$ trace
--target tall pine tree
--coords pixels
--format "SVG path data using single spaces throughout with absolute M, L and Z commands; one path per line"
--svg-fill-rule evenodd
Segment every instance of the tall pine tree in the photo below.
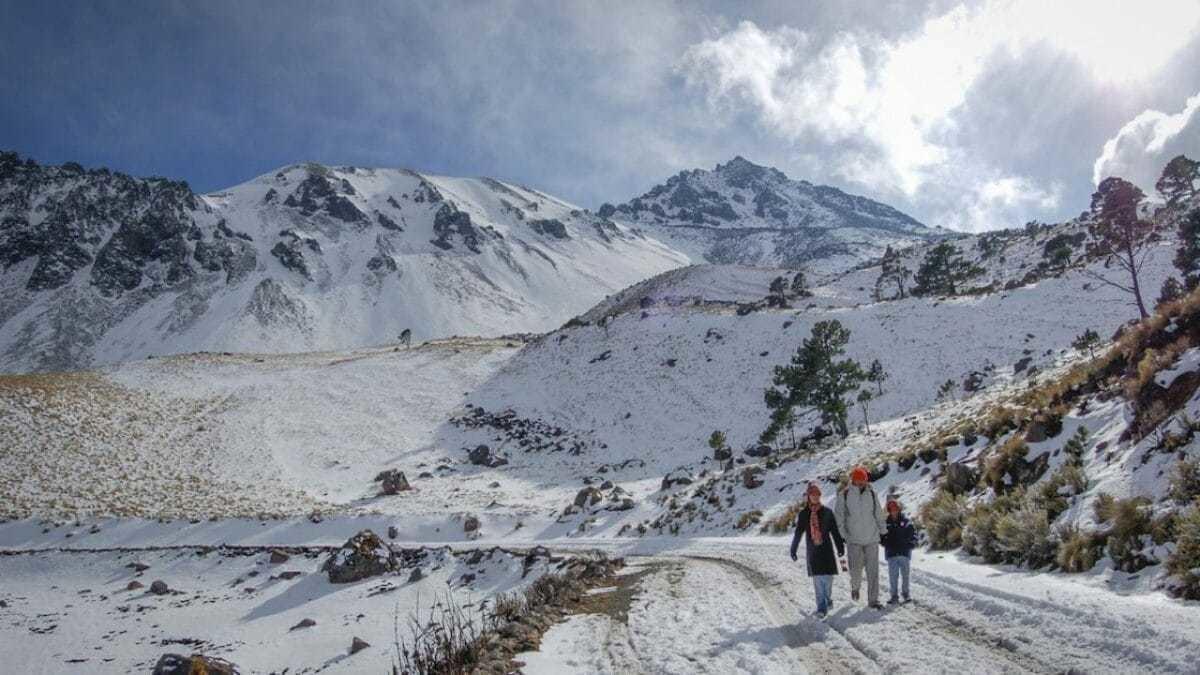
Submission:
M 1193 290 L 1200 284 L 1200 209 L 1195 209 L 1180 221 L 1178 228 L 1178 237 L 1180 245 L 1173 262 L 1183 277 L 1183 283 L 1186 289 Z
M 1146 318 L 1148 314 L 1143 298 L 1139 273 L 1150 250 L 1149 243 L 1154 230 L 1152 223 L 1141 217 L 1140 208 L 1145 196 L 1138 187 L 1121 178 L 1111 177 L 1103 180 L 1092 198 L 1089 227 L 1092 254 L 1106 258 L 1106 263 L 1114 263 L 1129 275 L 1129 284 L 1120 283 L 1094 272 L 1085 272 L 1097 280 L 1132 294 L 1141 318 Z
M 964 259 L 955 245 L 949 242 L 941 242 L 927 253 L 915 277 L 916 285 L 913 289 L 913 295 L 956 295 L 962 283 L 979 273 L 981 270 Z
M 847 416 L 848 408 L 852 403 L 847 397 L 866 379 L 866 374 L 858 363 L 851 359 L 838 359 L 844 355 L 851 332 L 834 319 L 817 323 L 794 355 L 789 366 L 779 366 L 774 369 L 773 387 L 767 389 L 764 394 L 765 403 L 772 412 L 770 425 L 762 434 L 763 442 L 771 442 L 786 425 L 796 406 L 819 412 L 823 423 L 831 424 L 842 437 L 848 436 Z

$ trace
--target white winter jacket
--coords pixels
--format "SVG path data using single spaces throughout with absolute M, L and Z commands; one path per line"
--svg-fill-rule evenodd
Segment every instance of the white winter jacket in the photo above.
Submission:
M 881 535 L 887 532 L 886 517 L 873 488 L 869 485 L 862 488 L 852 485 L 838 492 L 835 513 L 839 529 L 847 542 L 860 545 L 879 544 Z

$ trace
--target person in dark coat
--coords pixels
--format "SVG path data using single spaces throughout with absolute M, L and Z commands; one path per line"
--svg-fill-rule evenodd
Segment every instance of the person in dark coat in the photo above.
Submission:
M 902 577 L 902 596 L 905 603 L 911 601 L 909 580 L 910 574 L 911 552 L 915 548 L 917 540 L 915 529 L 908 517 L 904 515 L 898 500 L 888 499 L 886 504 L 887 516 L 886 522 L 887 532 L 881 536 L 881 543 L 884 548 L 888 567 L 890 598 L 888 604 L 894 605 L 900 602 L 897 585 L 898 577 Z
M 845 555 L 845 544 L 832 510 L 822 505 L 820 487 L 815 483 L 810 483 L 806 492 L 806 504 L 797 517 L 795 531 L 791 546 L 791 557 L 794 562 L 798 559 L 797 551 L 801 538 L 806 539 L 806 551 L 807 573 L 813 580 L 817 606 L 817 617 L 824 618 L 833 607 L 832 594 L 833 577 L 838 573 L 838 560 Z M 844 570 L 847 563 L 842 559 L 841 565 Z M 835 559 L 834 551 L 835 545 L 837 554 Z

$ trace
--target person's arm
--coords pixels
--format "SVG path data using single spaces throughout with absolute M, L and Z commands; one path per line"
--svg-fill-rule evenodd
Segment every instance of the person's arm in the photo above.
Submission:
M 886 535 L 887 531 L 887 525 L 886 516 L 881 505 L 877 494 L 872 491 L 873 495 L 875 517 L 879 531 L 881 536 Z
M 845 552 L 845 545 L 844 540 L 840 532 L 836 518 L 831 518 L 831 522 L 829 534 L 834 542 L 837 552 L 839 558 L 844 556 Z
M 797 516 L 794 534 L 790 549 L 790 555 L 793 560 L 797 559 L 798 546 L 804 534 L 805 529 L 803 526 L 803 515 L 806 510 L 802 510 Z

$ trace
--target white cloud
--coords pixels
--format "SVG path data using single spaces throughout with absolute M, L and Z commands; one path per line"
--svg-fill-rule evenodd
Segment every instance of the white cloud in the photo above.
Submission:
M 833 176 L 920 204 L 932 183 L 938 192 L 950 188 L 974 197 L 982 207 L 1006 213 L 1017 207 L 1046 211 L 1057 207 L 1062 188 L 1043 189 L 970 153 L 956 139 L 955 117 L 997 51 L 1018 55 L 1032 48 L 1051 48 L 1077 58 L 1097 80 L 1148 80 L 1192 36 L 1200 19 L 1200 2 L 1165 0 L 1156 8 L 1109 0 L 1105 2 L 1016 0 L 987 0 L 970 8 L 962 5 L 926 21 L 915 33 L 891 40 L 868 33 L 840 33 L 823 40 L 791 27 L 765 29 L 747 21 L 717 37 L 690 46 L 677 66 L 689 84 L 704 91 L 714 111 L 732 113 L 751 111 L 767 130 L 793 143 L 800 150 L 824 144 L 841 146 L 826 166 Z M 978 212 L 969 219 L 979 223 L 995 219 Z M 1012 191 L 1019 187 L 1025 192 L 1019 200 Z
M 1138 185 L 1149 194 L 1153 194 L 1154 186 L 1167 162 L 1178 154 L 1186 154 L 1194 159 L 1200 158 L 1200 92 L 1188 99 L 1183 109 L 1174 115 L 1155 110 L 1145 110 L 1123 126 L 1115 136 L 1107 141 L 1094 165 L 1093 180 L 1097 184 L 1108 176 L 1120 176 Z

